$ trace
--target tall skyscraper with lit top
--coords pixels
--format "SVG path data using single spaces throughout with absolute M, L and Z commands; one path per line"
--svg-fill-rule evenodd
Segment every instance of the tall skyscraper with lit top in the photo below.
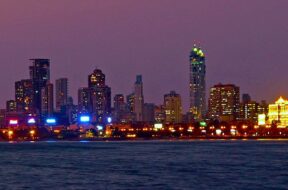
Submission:
M 205 116 L 206 108 L 206 83 L 205 79 L 206 73 L 205 56 L 201 48 L 200 48 L 195 45 L 194 46 L 191 51 L 190 56 L 190 109 L 189 111 L 193 114 L 195 119 L 201 119 Z

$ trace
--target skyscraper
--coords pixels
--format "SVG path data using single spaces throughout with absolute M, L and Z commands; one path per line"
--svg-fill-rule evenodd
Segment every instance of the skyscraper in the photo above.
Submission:
M 134 85 L 134 103 L 134 110 L 136 117 L 136 121 L 143 121 L 143 113 L 144 103 L 143 86 L 142 77 L 141 75 L 137 75 L 136 77 L 136 81 Z
M 50 80 L 50 60 L 48 59 L 30 59 L 32 65 L 29 67 L 30 73 L 30 78 L 32 81 L 34 94 L 33 92 L 33 99 L 34 107 L 37 112 L 41 114 L 41 92 L 42 88 L 44 88 L 49 80 Z
M 133 122 L 136 120 L 135 111 L 135 95 L 136 94 L 132 93 L 126 96 L 127 102 L 127 113 L 128 111 L 127 115 L 128 121 Z
M 22 112 L 29 113 L 31 114 L 35 112 L 34 105 L 34 90 L 32 80 L 28 80 L 23 80 L 15 82 L 15 93 L 16 109 L 18 112 Z
M 195 45 L 194 46 L 190 53 L 190 112 L 194 115 L 195 119 L 200 119 L 205 115 L 206 109 L 206 97 L 205 93 L 206 87 L 205 77 L 206 73 L 205 56 L 203 52 L 200 48 Z
M 99 69 L 95 69 L 92 74 L 88 76 L 88 87 L 90 91 L 90 93 L 92 109 L 93 120 L 98 123 L 102 123 L 106 122 L 106 118 L 111 115 L 111 88 L 106 85 L 105 80 L 105 74 Z
M 90 89 L 86 87 L 87 88 L 80 88 L 78 91 L 78 112 L 81 113 L 90 113 L 92 109 L 91 102 Z
M 61 78 L 56 80 L 56 111 L 60 113 L 63 108 L 63 106 L 67 105 L 68 97 L 68 79 L 66 78 Z
M 144 104 L 143 113 L 143 121 L 145 122 L 149 122 L 151 123 L 155 121 L 155 106 L 156 108 L 155 104 L 151 103 L 146 103 Z
M 240 111 L 240 88 L 232 84 L 222 85 L 224 84 L 219 84 L 214 86 L 210 89 L 209 107 L 209 111 L 208 111 L 210 119 L 219 119 L 223 121 L 229 121 L 238 119 Z
M 182 109 L 181 96 L 174 91 L 172 91 L 168 94 L 165 94 L 164 96 L 164 100 L 165 118 L 165 122 L 168 123 L 181 123 L 182 121 Z
M 126 106 L 125 99 L 123 94 L 116 94 L 114 97 L 114 105 L 113 116 L 113 120 L 118 123 L 120 123 L 124 117 L 124 116 L 126 113 Z
M 41 89 L 41 114 L 42 118 L 47 116 L 51 116 L 53 114 L 54 110 L 53 106 L 54 98 L 53 84 L 51 83 L 47 83 L 46 86 Z

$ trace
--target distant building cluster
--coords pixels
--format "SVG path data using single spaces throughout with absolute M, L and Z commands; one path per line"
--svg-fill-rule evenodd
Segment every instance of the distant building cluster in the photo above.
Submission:
M 189 87 L 190 99 L 189 111 L 183 114 L 181 95 L 173 90 L 163 96 L 163 103 L 160 105 L 145 102 L 144 95 L 143 80 L 141 75 L 137 75 L 132 92 L 126 96 L 123 94 L 117 94 L 112 98 L 111 88 L 107 86 L 105 74 L 99 69 L 95 69 L 88 77 L 87 86 L 80 87 L 78 90 L 78 98 L 77 105 L 69 93 L 69 82 L 67 78 L 60 78 L 56 80 L 54 85 L 50 79 L 50 59 L 31 59 L 31 64 L 29 68 L 30 77 L 15 82 L 15 98 L 6 102 L 6 109 L 0 110 L 0 124 L 2 128 L 16 126 L 32 125 L 37 126 L 47 126 L 56 125 L 69 126 L 74 125 L 79 126 L 84 123 L 88 123 L 93 126 L 104 126 L 110 123 L 119 124 L 187 124 L 199 122 L 213 123 L 214 122 L 244 122 L 258 125 L 271 125 L 288 126 L 288 101 L 281 98 L 274 104 L 268 105 L 265 101 L 257 102 L 251 99 L 250 94 L 243 94 L 241 99 L 240 88 L 234 84 L 216 84 L 210 88 L 207 99 L 206 96 L 206 61 L 204 51 L 195 44 L 190 53 L 189 60 Z

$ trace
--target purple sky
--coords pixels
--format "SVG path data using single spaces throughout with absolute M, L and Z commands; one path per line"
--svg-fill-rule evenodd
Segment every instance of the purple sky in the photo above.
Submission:
M 64 76 L 69 78 L 70 88 L 70 93 L 75 99 L 78 87 L 87 86 L 87 77 L 97 66 L 106 74 L 107 84 L 112 87 L 112 93 L 122 93 L 126 94 L 131 93 L 136 74 L 143 74 L 145 102 L 154 102 L 158 104 L 163 103 L 163 95 L 171 90 L 175 90 L 182 95 L 185 111 L 188 106 L 188 96 L 189 52 L 195 41 L 200 43 L 206 53 L 207 77 L 207 88 L 217 83 L 234 83 L 241 87 L 241 93 L 250 93 L 255 100 L 267 99 L 270 103 L 280 95 L 288 96 L 288 61 L 288 21 L 288 0 L 243 0 L 239 1 L 221 0 L 151 0 L 144 1 L 136 0 L 31 0 L 0 0 L 0 50 L 1 54 L 0 75 L 1 94 L 0 99 L 3 108 L 5 101 L 14 97 L 14 82 L 28 77 L 29 58 L 51 58 L 52 82 L 57 78 Z

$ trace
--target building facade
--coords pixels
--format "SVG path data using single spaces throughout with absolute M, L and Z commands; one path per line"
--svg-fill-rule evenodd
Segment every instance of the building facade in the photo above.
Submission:
M 48 116 L 52 116 L 54 112 L 54 97 L 53 84 L 51 83 L 47 83 L 46 86 L 41 89 L 41 112 L 42 118 Z
M 63 109 L 63 107 L 67 105 L 68 97 L 68 79 L 66 78 L 60 78 L 55 81 L 56 87 L 56 110 L 57 112 L 61 112 Z
M 41 114 L 41 92 L 42 88 L 46 87 L 47 84 L 50 79 L 50 60 L 48 59 L 30 59 L 31 63 L 31 66 L 29 67 L 30 73 L 30 79 L 32 80 L 33 88 L 33 100 L 35 111 L 40 114 Z
M 91 96 L 90 89 L 86 87 L 82 88 L 79 88 L 78 91 L 78 112 L 81 113 L 91 113 L 92 109 L 91 100 Z
M 190 90 L 190 111 L 194 116 L 195 119 L 201 119 L 205 116 L 206 110 L 206 92 L 205 94 L 206 87 L 206 83 L 205 79 L 206 73 L 205 56 L 201 48 L 200 48 L 195 45 L 194 46 L 190 53 L 190 72 L 189 74 L 190 82 L 189 86 Z
M 164 96 L 164 100 L 165 118 L 165 122 L 168 123 L 181 123 L 182 121 L 182 105 L 181 96 L 174 91 L 172 91 L 168 94 L 165 94 Z
M 33 84 L 32 80 L 28 80 L 23 80 L 15 82 L 15 94 L 16 108 L 17 112 L 21 112 L 28 113 L 32 114 L 33 113 L 36 111 L 34 105 L 35 107 L 34 100 L 34 91 Z
M 208 112 L 209 118 L 214 119 L 218 119 L 222 121 L 230 121 L 235 120 L 239 118 L 240 110 L 240 88 L 232 84 L 228 84 L 224 85 L 223 84 L 219 84 L 214 86 L 210 89 L 210 96 L 209 101 Z
M 283 99 L 285 98 L 280 97 L 274 104 L 269 104 L 268 123 L 271 124 L 276 124 L 279 126 L 283 127 L 287 127 L 288 125 L 288 100 Z
M 6 112 L 16 112 L 17 111 L 16 106 L 16 101 L 14 100 L 8 100 L 6 103 Z
M 140 122 L 143 121 L 144 102 L 143 87 L 142 77 L 141 75 L 137 75 L 136 77 L 136 81 L 134 85 L 134 107 L 135 117 L 136 121 Z

